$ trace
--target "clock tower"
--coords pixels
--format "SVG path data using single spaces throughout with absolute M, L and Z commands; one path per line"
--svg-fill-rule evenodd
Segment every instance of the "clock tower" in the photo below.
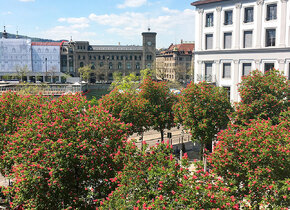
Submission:
M 142 65 L 142 69 L 150 68 L 151 69 L 156 59 L 156 37 L 157 33 L 153 32 L 150 31 L 150 28 L 148 28 L 148 32 L 144 32 L 142 33 L 143 39 L 143 54 Z

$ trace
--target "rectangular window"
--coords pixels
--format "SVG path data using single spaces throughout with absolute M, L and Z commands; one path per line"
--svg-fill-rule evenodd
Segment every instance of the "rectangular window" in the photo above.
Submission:
M 254 8 L 252 7 L 247 7 L 249 8 L 245 8 L 244 21 L 246 23 L 253 22 L 254 20 Z
M 274 63 L 265 63 L 264 68 L 264 72 L 267 72 L 273 69 L 274 69 Z
M 267 20 L 273 20 L 277 19 L 277 4 L 269 4 L 271 5 L 267 5 Z
M 244 48 L 251 48 L 252 46 L 253 35 L 253 31 L 244 31 Z
M 223 78 L 231 78 L 231 63 L 223 63 Z
M 227 11 L 225 11 L 224 24 L 225 25 L 232 25 L 233 24 L 232 20 L 233 16 L 233 11 L 231 10 Z
M 250 74 L 251 70 L 251 65 L 252 67 L 251 63 L 244 63 L 243 65 L 242 76 L 246 76 Z
M 266 47 L 273 46 L 275 46 L 276 36 L 276 29 L 266 29 Z
M 229 33 L 224 33 L 224 49 L 231 49 L 232 45 L 232 33 L 231 32 Z
M 205 81 L 211 81 L 212 79 L 212 63 L 205 63 Z
M 206 34 L 206 44 L 205 42 L 206 46 L 206 50 L 211 49 L 213 49 L 213 34 Z
M 213 13 L 210 13 L 206 14 L 206 27 L 212 27 L 213 25 Z

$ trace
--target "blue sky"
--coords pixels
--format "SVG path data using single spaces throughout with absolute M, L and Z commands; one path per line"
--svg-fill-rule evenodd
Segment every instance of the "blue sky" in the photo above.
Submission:
M 180 43 L 181 39 L 188 41 L 194 41 L 194 7 L 189 4 L 193 1 L 185 0 L 0 0 L 0 22 L 3 31 L 3 25 L 5 24 L 9 33 L 15 33 L 18 27 L 19 34 L 37 37 L 55 39 L 70 39 L 70 35 L 75 40 L 83 41 L 88 40 L 92 44 L 118 44 L 118 42 L 125 45 L 130 44 L 141 45 L 142 41 L 141 32 L 146 31 L 149 24 L 153 32 L 157 32 L 157 48 L 167 47 L 172 43 Z

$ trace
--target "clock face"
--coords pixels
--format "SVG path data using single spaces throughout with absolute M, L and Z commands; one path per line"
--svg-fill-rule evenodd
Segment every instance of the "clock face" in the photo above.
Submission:
M 149 46 L 153 45 L 152 44 L 152 42 L 148 41 L 147 44 Z

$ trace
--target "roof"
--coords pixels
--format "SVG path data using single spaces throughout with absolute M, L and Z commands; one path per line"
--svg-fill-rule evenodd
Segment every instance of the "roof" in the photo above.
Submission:
M 131 45 L 133 46 L 127 45 L 129 46 L 121 45 L 92 45 L 93 50 L 96 51 L 141 51 L 143 50 L 143 46 L 137 46 Z
M 32 42 L 31 45 L 34 46 L 62 46 L 62 44 L 66 41 L 61 41 L 63 42 Z
M 206 4 L 220 2 L 225 1 L 229 1 L 227 0 L 198 0 L 200 1 L 196 1 L 190 4 L 193 6 L 197 6 Z
M 176 51 L 180 52 L 184 52 L 184 54 L 192 54 L 190 53 L 194 50 L 195 44 L 193 43 L 183 43 L 175 45 L 172 44 L 168 49 L 166 52 Z

